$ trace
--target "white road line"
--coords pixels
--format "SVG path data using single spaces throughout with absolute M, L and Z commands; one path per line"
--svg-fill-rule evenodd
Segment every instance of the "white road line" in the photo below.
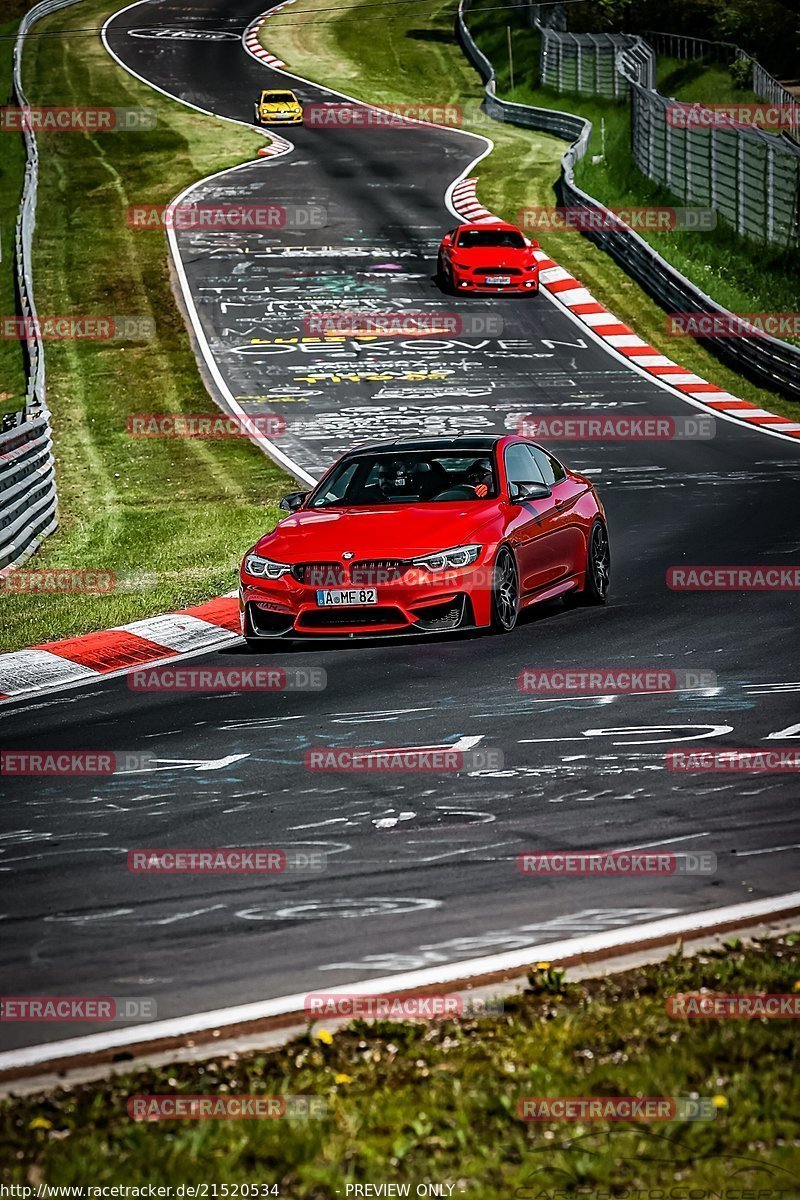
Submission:
M 641 850 L 669 844 L 674 844 L 679 842 L 692 841 L 698 838 L 706 837 L 710 836 L 710 831 L 706 831 L 683 836 L 654 841 L 632 846 L 622 847 L 619 852 L 627 852 Z M 582 853 L 582 851 L 576 851 L 576 853 Z
M 376 978 L 324 988 L 327 994 L 387 994 L 437 986 L 471 978 L 521 971 L 536 961 L 554 962 L 599 954 L 613 955 L 639 943 L 669 940 L 710 931 L 721 925 L 758 923 L 778 913 L 800 909 L 800 891 L 739 904 L 687 914 L 558 941 L 535 944 L 522 949 Z M 100 1033 L 55 1042 L 43 1043 L 0 1053 L 0 1071 L 38 1067 L 45 1063 L 146 1044 L 164 1039 L 189 1037 L 198 1033 L 303 1012 L 308 991 L 125 1028 L 106 1029 Z
M 800 849 L 800 843 L 793 844 L 747 851 L 743 851 L 736 852 L 737 857 L 743 857 L 782 852 L 795 849 Z

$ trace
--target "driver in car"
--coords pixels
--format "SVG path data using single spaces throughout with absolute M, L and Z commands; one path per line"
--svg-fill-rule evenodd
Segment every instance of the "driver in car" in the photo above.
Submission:
M 489 458 L 481 458 L 475 460 L 467 470 L 465 477 L 466 484 L 474 488 L 476 496 L 484 499 L 492 489 L 493 479 L 491 464 Z
M 374 481 L 363 488 L 361 502 L 381 502 L 416 498 L 418 489 L 417 465 L 411 460 L 406 458 L 387 458 L 379 462 Z

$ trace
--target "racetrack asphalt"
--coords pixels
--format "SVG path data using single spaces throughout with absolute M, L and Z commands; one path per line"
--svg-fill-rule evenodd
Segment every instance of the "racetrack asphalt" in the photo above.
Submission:
M 0 720 L 4 748 L 146 750 L 159 762 L 141 774 L 4 781 L 0 866 L 6 876 L 1 963 L 15 994 L 155 996 L 161 1018 L 325 986 L 789 891 L 797 879 L 796 778 L 789 774 L 677 774 L 665 768 L 668 749 L 798 746 L 798 602 L 792 592 L 675 592 L 666 587 L 667 568 L 687 563 L 794 565 L 800 551 L 800 448 L 720 419 L 713 440 L 576 443 L 555 447 L 572 467 L 592 474 L 607 508 L 612 544 L 612 594 L 606 609 L 568 609 L 555 601 L 527 613 L 511 635 L 271 647 L 258 656 L 238 645 L 192 659 L 192 665 L 323 667 L 324 691 L 200 694 L 134 692 L 126 676 L 3 707 Z M 327 214 L 325 227 L 253 233 L 179 233 L 180 251 L 202 326 L 225 381 L 246 412 L 278 412 L 287 423 L 279 448 L 312 476 L 354 441 L 422 433 L 504 431 L 529 412 L 693 415 L 697 409 L 619 362 L 545 298 L 452 300 L 433 281 L 437 241 L 456 222 L 443 201 L 448 187 L 483 149 L 460 130 L 412 129 L 290 128 L 293 153 L 227 173 L 192 193 L 194 199 L 318 206 Z M 224 116 L 249 122 L 257 90 L 287 81 L 246 55 L 239 41 L 136 36 L 131 31 L 181 27 L 241 33 L 264 3 L 148 3 L 119 13 L 108 28 L 108 45 L 131 70 L 178 97 Z M 355 304 L 380 312 L 500 313 L 503 336 L 376 341 L 370 345 L 277 341 L 302 336 L 304 314 L 347 309 Z M 503 753 L 504 765 L 467 775 L 313 774 L 303 764 L 309 747 L 395 747 L 452 744 L 464 736 Z M 529 878 L 515 869 L 520 851 L 653 846 L 668 851 L 710 851 L 718 857 L 716 874 L 651 877 Z M 259 846 L 326 852 L 324 873 L 271 876 L 133 875 L 125 864 L 131 848 Z M 638 695 L 536 696 L 519 692 L 520 670 L 572 666 L 712 672 L 715 686 Z M 2 1024 L 2 1049 L 91 1031 L 95 1026 Z M 308 104 L 335 98 L 314 86 L 288 82 Z

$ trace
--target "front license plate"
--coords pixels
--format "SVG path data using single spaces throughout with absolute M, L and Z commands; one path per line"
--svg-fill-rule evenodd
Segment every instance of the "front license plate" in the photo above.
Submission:
M 489 276 L 485 277 L 485 282 L 488 284 L 494 284 L 499 285 L 506 284 L 510 284 L 511 280 L 510 276 L 496 275 L 498 276 Z
M 366 588 L 362 589 L 333 589 L 317 590 L 316 594 L 318 607 L 324 607 L 372 605 L 378 604 L 377 589 L 373 588 Z

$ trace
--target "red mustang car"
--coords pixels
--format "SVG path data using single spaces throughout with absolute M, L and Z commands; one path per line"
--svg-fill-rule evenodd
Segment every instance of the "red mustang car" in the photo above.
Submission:
M 462 224 L 444 236 L 439 249 L 437 274 L 440 284 L 444 289 L 456 292 L 489 293 L 510 292 L 528 294 L 537 294 L 539 283 L 539 267 L 534 255 L 539 243 L 527 239 L 520 229 L 510 224 L 497 223 L 493 224 Z
M 565 468 L 550 452 L 518 436 L 470 436 L 401 440 L 362 446 L 342 456 L 311 492 L 289 494 L 280 503 L 289 513 L 244 556 L 240 581 L 241 629 L 249 645 L 263 644 L 263 639 L 437 633 L 481 626 L 503 632 L 512 630 L 523 607 L 562 595 L 594 604 L 606 603 L 611 558 L 604 510 L 590 480 Z

